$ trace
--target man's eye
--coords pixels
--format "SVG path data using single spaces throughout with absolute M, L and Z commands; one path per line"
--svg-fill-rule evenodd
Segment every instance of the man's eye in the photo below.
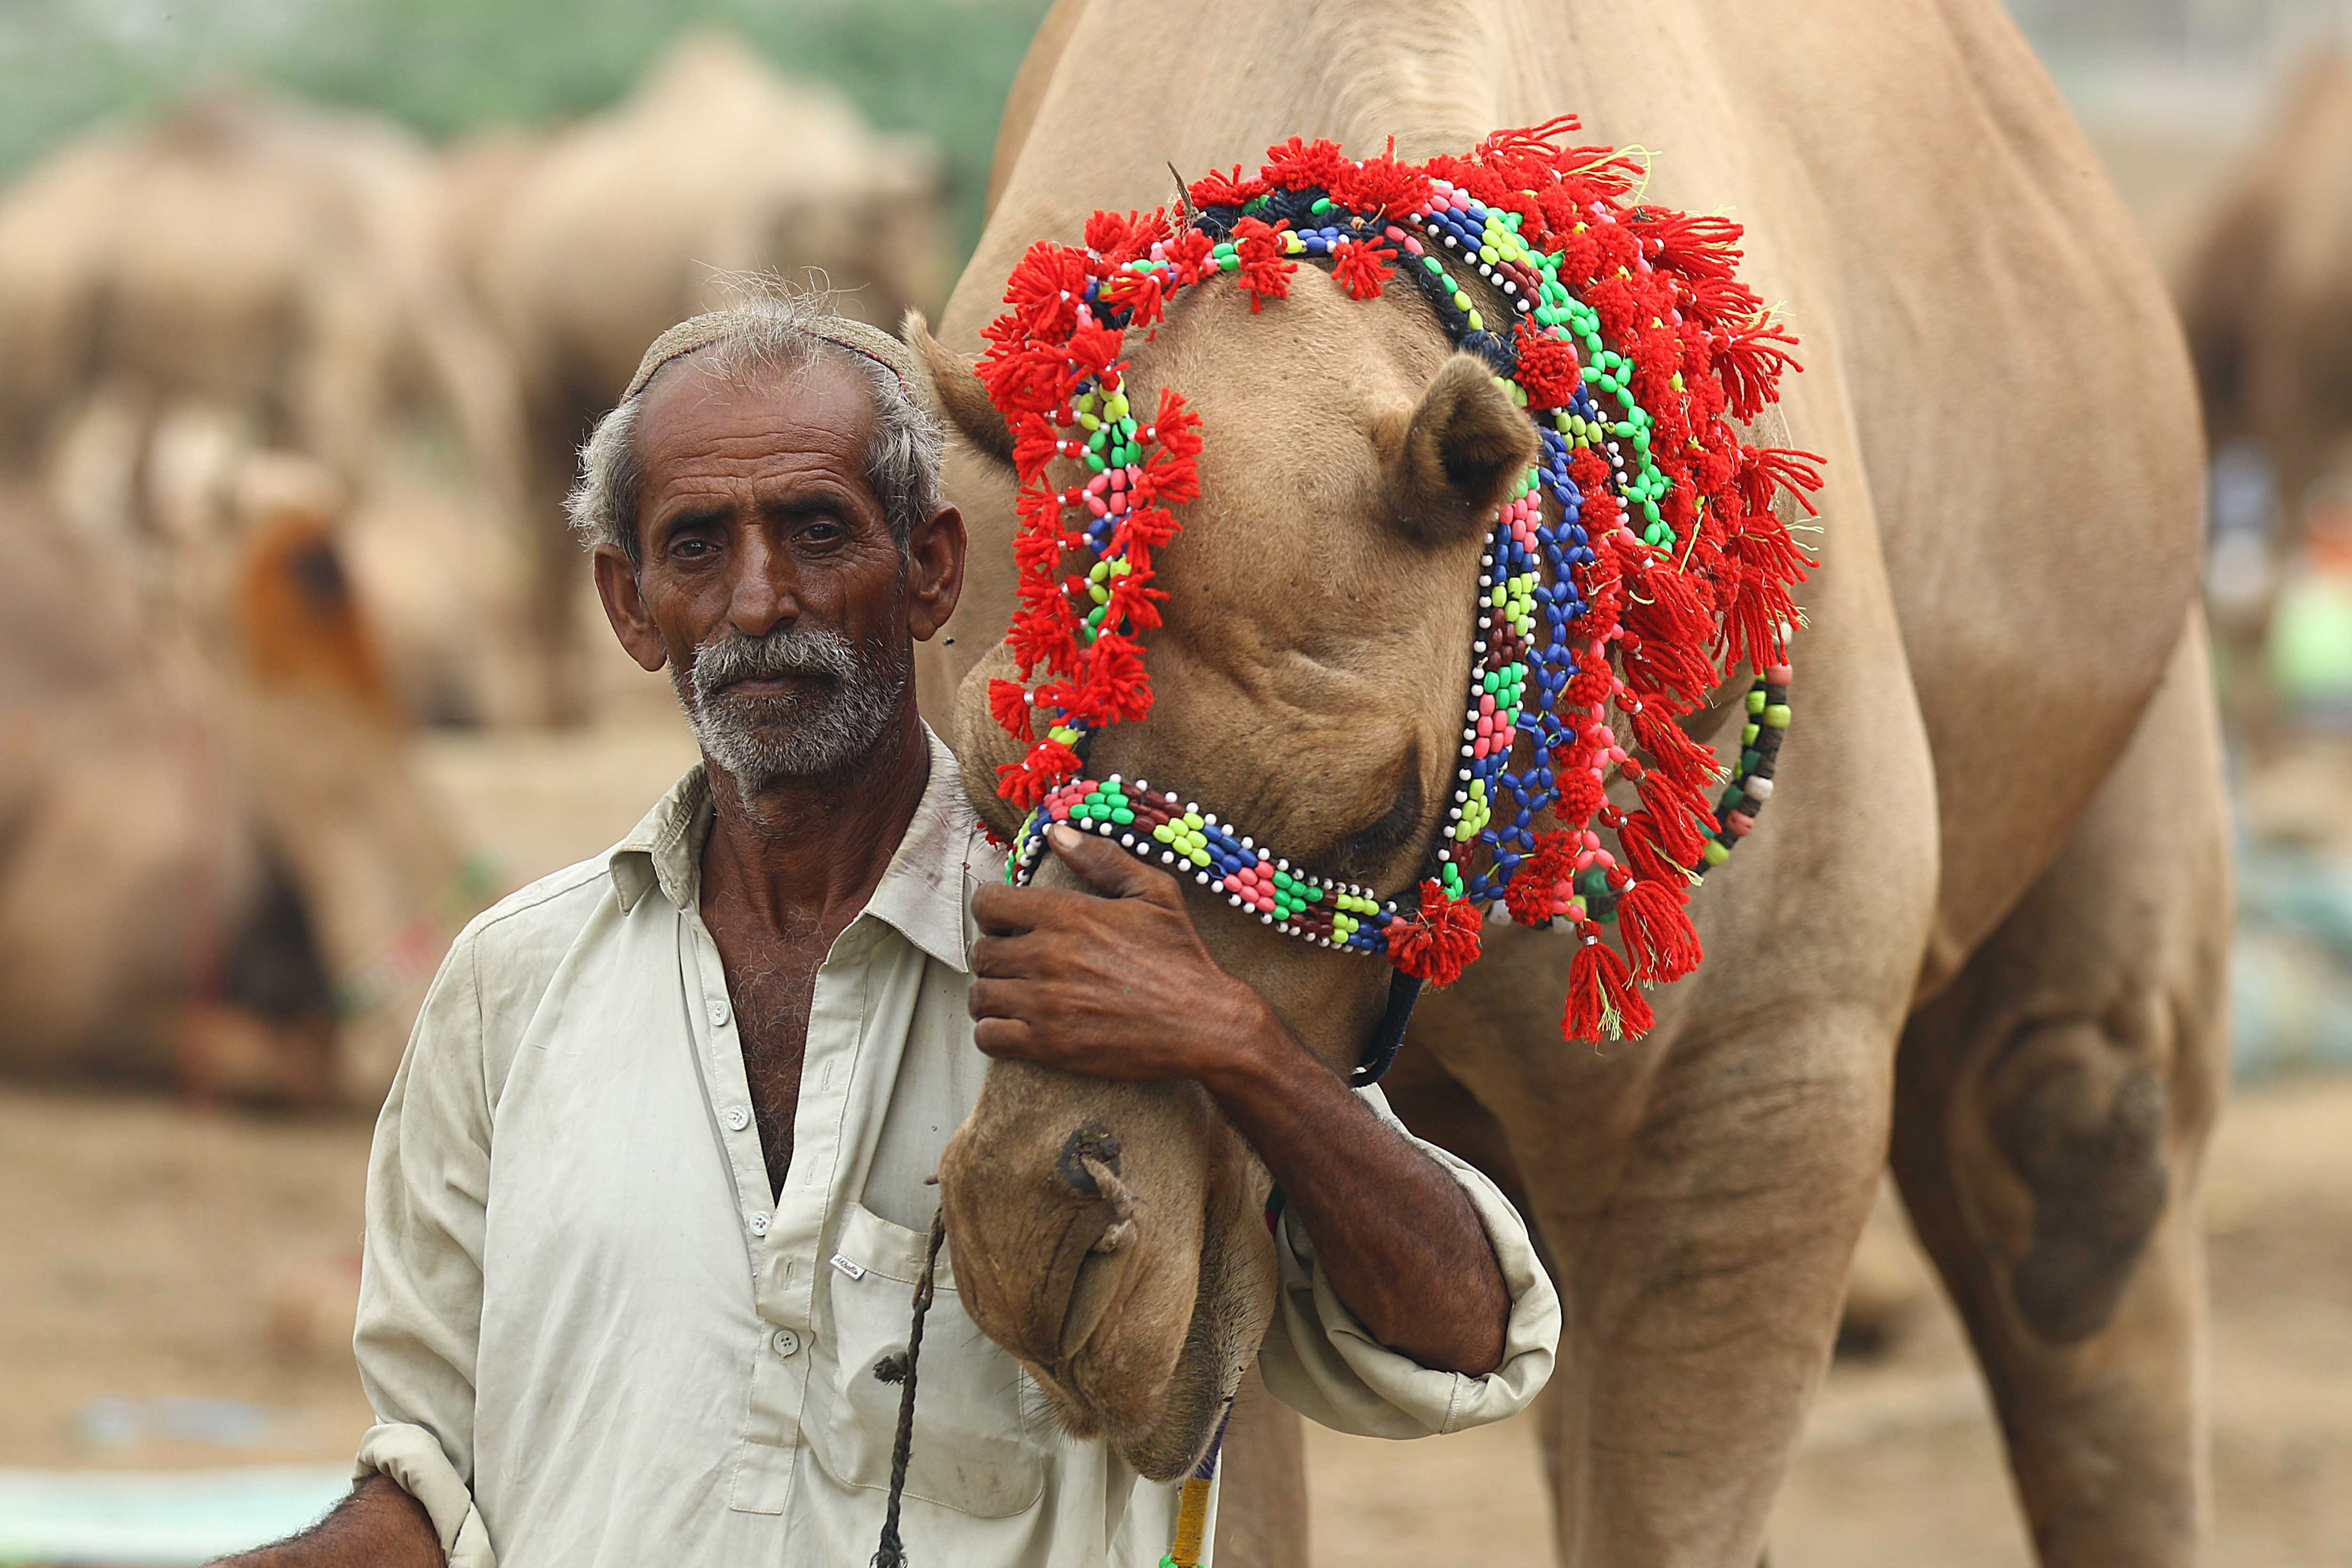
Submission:
M 674 542 L 670 552 L 674 557 L 691 560 L 703 558 L 714 552 L 714 548 L 708 540 L 689 537 Z
M 802 537 L 807 542 L 818 545 L 829 545 L 839 542 L 846 537 L 846 530 L 836 521 L 820 519 L 813 521 L 803 528 Z

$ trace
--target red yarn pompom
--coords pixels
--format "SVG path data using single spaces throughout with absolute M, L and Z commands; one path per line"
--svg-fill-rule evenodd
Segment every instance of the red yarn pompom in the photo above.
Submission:
M 1573 348 L 1565 339 L 1523 321 L 1517 331 L 1517 366 L 1516 379 L 1528 395 L 1529 407 L 1538 410 L 1559 408 L 1569 404 L 1580 384 L 1581 367 Z
M 1479 953 L 1482 921 L 1477 910 L 1466 902 L 1452 898 L 1436 879 L 1424 879 L 1421 889 L 1420 910 L 1416 915 L 1393 921 L 1387 929 L 1388 956 L 1396 969 L 1437 986 L 1450 985 Z

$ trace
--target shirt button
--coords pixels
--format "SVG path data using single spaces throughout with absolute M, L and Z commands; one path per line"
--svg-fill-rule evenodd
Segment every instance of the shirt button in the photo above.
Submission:
M 728 1021 L 730 1010 L 727 1001 L 720 998 L 713 998 L 709 1003 L 708 1015 L 713 1026 L 723 1026 Z
M 795 1332 L 788 1329 L 779 1329 L 772 1337 L 772 1343 L 778 1354 L 782 1357 L 790 1357 L 795 1354 L 801 1343 Z
M 741 1131 L 748 1124 L 750 1120 L 749 1112 L 742 1107 L 734 1107 L 728 1110 L 725 1115 L 725 1121 L 730 1129 Z
M 762 1212 L 753 1215 L 750 1222 L 749 1228 L 755 1237 L 764 1237 L 771 1228 L 772 1218 L 768 1213 Z

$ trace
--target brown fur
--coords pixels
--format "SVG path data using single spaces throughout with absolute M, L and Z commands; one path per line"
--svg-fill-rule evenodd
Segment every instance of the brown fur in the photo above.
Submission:
M 941 337 L 970 353 L 1018 251 L 1037 237 L 1075 238 L 1087 211 L 1160 201 L 1166 165 L 1227 166 L 1294 132 L 1419 155 L 1573 108 L 1597 140 L 1663 148 L 1648 192 L 1667 205 L 1735 212 L 1748 227 L 1748 276 L 1806 338 L 1784 407 L 1790 442 L 1827 458 L 1822 568 L 1805 589 L 1794 729 L 1770 816 L 1696 901 L 1707 966 L 1659 996 L 1659 1028 L 1638 1046 L 1562 1045 L 1557 1035 L 1567 954 L 1549 933 L 1490 928 L 1486 956 L 1456 987 L 1424 998 L 1411 1040 L 1489 1113 L 1511 1151 L 1568 1305 L 1553 1437 L 1562 1561 L 1747 1568 L 1835 1331 L 1846 1268 L 1889 1142 L 1949 1150 L 1941 1179 L 2000 1205 L 1999 1225 L 1952 1227 L 1938 1257 L 1957 1291 L 1994 1280 L 1980 1344 L 1994 1380 L 2048 1563 L 2182 1564 L 2197 1547 L 2194 1172 L 2222 1051 L 2216 973 L 2195 961 L 2227 926 L 2210 707 L 2182 632 L 2197 563 L 2199 467 L 2188 368 L 2152 267 L 2031 53 L 1990 0 L 1773 9 L 1367 4 L 1203 7 L 1173 60 L 1108 7 L 1069 0 L 1059 65 L 1002 139 L 1021 149 Z M 1195 795 L 1301 858 L 1391 889 L 1412 872 L 1433 823 L 1389 854 L 1357 847 L 1418 769 L 1428 812 L 1441 808 L 1461 690 L 1475 543 L 1427 548 L 1403 536 L 1379 437 L 1440 375 L 1446 347 L 1409 292 L 1360 306 L 1304 268 L 1289 298 L 1254 316 L 1230 289 L 1191 292 L 1133 357 L 1132 385 L 1179 387 L 1204 420 L 1203 495 L 1160 560 L 1170 619 L 1150 643 L 1157 704 L 1149 721 L 1104 732 L 1090 761 Z M 943 1170 L 959 1258 L 989 1276 L 971 1299 L 985 1325 L 1060 1319 L 1068 1286 L 1035 1265 L 1086 1204 L 1051 1175 L 1060 1140 L 1082 1122 L 1118 1133 L 1144 1220 L 1122 1274 L 1185 1277 L 1226 1153 L 1178 1089 L 1082 1084 L 997 1068 Z M 2055 990 L 2094 996 L 2156 984 L 2181 999 L 2164 1047 L 2160 1205 L 2097 1209 L 2082 1184 L 2147 1169 L 2147 1092 L 2114 1099 L 2147 1051 L 2074 1046 L 2084 1068 L 2029 1069 L 2040 1130 L 1981 1049 L 1994 1017 L 1959 1016 L 1933 1091 L 1896 1102 L 1895 1046 L 1915 1010 L 1969 987 L 1979 952 L 2039 900 L 2066 911 L 2014 954 Z M 1095 1365 L 1040 1369 L 1071 1400 L 1182 1427 L 1232 1377 L 1187 1338 L 1202 1316 L 1264 1321 L 1267 1300 L 1207 1301 L 1171 1286 L 1097 1320 Z M 951 711 L 973 795 L 993 811 L 993 766 L 1010 752 L 981 701 L 1011 603 L 1009 480 L 971 448 L 950 460 L 977 564 L 949 646 L 926 652 L 924 701 Z M 1202 937 L 1335 1066 L 1352 1056 L 1379 1002 L 1383 972 L 1274 936 L 1201 898 Z M 1157 114 L 1106 135 L 1096 110 L 1105 82 L 1151 80 Z M 2077 829 L 2095 797 L 2142 814 L 2152 837 Z M 1116 1374 L 1172 1360 L 1176 1392 Z M 2195 883 L 2147 845 L 2194 846 Z M 2152 952 L 2133 942 L 2136 922 L 2178 934 Z M 2108 780 L 2178 784 L 2154 802 Z

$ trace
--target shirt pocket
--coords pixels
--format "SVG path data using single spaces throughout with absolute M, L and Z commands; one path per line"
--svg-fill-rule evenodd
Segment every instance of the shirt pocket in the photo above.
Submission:
M 984 1335 L 964 1311 L 944 1249 L 920 1347 L 907 1495 L 980 1518 L 1009 1517 L 1027 1510 L 1043 1496 L 1046 1457 L 1042 1395 L 1013 1358 Z M 847 1485 L 887 1490 L 904 1384 L 876 1377 L 877 1363 L 905 1361 L 915 1290 L 929 1237 L 894 1224 L 851 1202 L 826 1276 L 834 1325 L 833 1366 L 814 1368 L 813 1403 L 823 1405 L 808 1426 L 817 1458 L 836 1479 Z

